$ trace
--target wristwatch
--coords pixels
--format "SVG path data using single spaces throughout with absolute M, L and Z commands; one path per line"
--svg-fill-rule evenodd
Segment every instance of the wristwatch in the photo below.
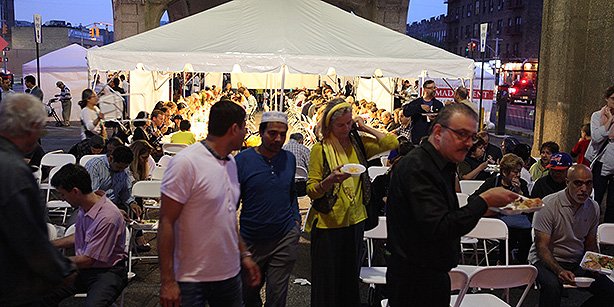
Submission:
M 242 252 L 240 255 L 241 259 L 248 257 L 252 257 L 253 256 L 252 253 L 246 250 L 247 251 Z

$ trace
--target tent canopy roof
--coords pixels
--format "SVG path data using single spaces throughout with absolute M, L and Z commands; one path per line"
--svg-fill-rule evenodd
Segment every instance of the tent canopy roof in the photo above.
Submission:
M 43 55 L 39 58 L 41 72 L 71 72 L 78 71 L 82 72 L 88 69 L 86 58 L 87 49 L 77 44 L 73 44 L 68 46 Z M 23 74 L 31 74 L 36 72 L 36 59 L 33 60 L 22 65 Z
M 89 69 L 108 70 L 131 70 L 141 63 L 145 70 L 170 71 L 182 71 L 187 66 L 201 72 L 231 72 L 235 64 L 239 65 L 242 72 L 277 73 L 284 64 L 291 73 L 316 74 L 326 74 L 330 67 L 334 67 L 338 75 L 355 76 L 370 76 L 379 68 L 385 77 L 417 76 L 426 70 L 429 77 L 463 77 L 470 78 L 473 74 L 473 61 L 450 53 L 374 23 L 319 0 L 235 0 L 211 9 L 88 52 Z

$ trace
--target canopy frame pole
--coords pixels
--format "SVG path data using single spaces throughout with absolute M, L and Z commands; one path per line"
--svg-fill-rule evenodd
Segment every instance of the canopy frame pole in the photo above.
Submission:
M 281 88 L 280 99 L 277 112 L 278 111 L 283 111 L 284 102 L 285 98 L 285 92 L 284 94 L 285 86 L 285 80 L 286 72 L 285 74 L 286 66 L 285 64 L 282 64 L 281 79 Z

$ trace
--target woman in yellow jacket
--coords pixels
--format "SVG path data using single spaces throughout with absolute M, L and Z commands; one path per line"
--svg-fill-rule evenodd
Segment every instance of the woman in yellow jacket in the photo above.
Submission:
M 360 306 L 359 287 L 359 275 L 364 227 L 364 221 L 367 217 L 365 207 L 370 191 L 368 173 L 353 177 L 341 171 L 342 166 L 349 163 L 359 163 L 366 166 L 366 160 L 375 154 L 396 148 L 398 143 L 394 135 L 384 133 L 366 125 L 360 117 L 353 118 L 351 105 L 339 98 L 328 101 L 320 121 L 321 142 L 314 145 L 311 150 L 307 188 L 307 193 L 314 202 L 325 197 L 334 201 L 332 208 L 323 209 L 314 205 L 307 218 L 306 231 L 311 231 L 312 284 L 311 299 L 311 307 L 330 306 Z M 359 136 L 355 129 L 371 136 Z

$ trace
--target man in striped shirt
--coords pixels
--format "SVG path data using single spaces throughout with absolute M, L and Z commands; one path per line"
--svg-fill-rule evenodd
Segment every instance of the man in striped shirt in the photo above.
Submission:
M 70 126 L 70 119 L 72 103 L 71 98 L 72 100 L 70 89 L 61 81 L 57 81 L 56 85 L 60 90 L 60 94 L 56 95 L 59 99 L 61 103 L 62 107 L 62 117 L 64 122 L 64 126 Z

